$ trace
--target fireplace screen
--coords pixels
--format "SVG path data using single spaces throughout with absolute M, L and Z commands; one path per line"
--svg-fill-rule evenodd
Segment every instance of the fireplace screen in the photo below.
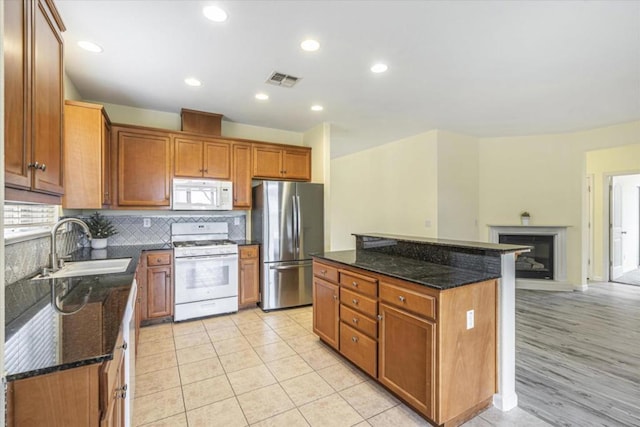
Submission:
M 506 244 L 526 245 L 533 247 L 530 252 L 521 254 L 516 260 L 516 278 L 527 278 L 549 280 L 554 280 L 554 235 L 536 235 L 514 234 L 499 234 L 499 242 Z

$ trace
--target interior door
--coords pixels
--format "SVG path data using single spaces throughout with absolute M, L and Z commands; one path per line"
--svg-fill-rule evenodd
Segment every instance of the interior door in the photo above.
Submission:
M 613 177 L 610 183 L 610 235 L 611 241 L 610 248 L 610 281 L 614 280 L 623 274 L 623 240 L 622 217 L 623 203 L 622 194 L 622 185 Z

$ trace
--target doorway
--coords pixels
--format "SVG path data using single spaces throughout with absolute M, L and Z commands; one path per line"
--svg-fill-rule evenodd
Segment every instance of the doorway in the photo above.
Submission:
M 609 273 L 610 281 L 615 282 L 640 286 L 640 174 L 620 175 L 610 177 L 609 186 L 609 198 L 610 202 L 609 217 L 610 242 L 609 249 L 609 263 L 610 269 Z

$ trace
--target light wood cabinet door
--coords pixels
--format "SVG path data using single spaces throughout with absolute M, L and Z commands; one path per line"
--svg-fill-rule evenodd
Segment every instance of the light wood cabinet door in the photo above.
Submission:
M 172 158 L 171 141 L 168 134 L 120 129 L 117 133 L 117 150 L 118 206 L 127 207 L 170 207 L 170 185 Z
M 240 265 L 240 273 L 239 306 L 255 306 L 260 301 L 259 282 L 259 261 L 257 257 L 252 259 L 242 259 L 239 261 Z
M 173 295 L 171 282 L 172 270 L 171 266 L 161 266 L 157 267 L 147 267 L 147 318 L 150 319 L 173 316 Z
M 311 178 L 311 153 L 309 149 L 283 149 L 283 175 L 286 179 L 303 180 L 309 181 Z
M 328 344 L 337 349 L 339 346 L 339 286 L 320 279 L 314 276 L 313 281 L 313 331 L 319 336 Z
M 253 147 L 253 177 L 262 178 L 281 178 L 283 172 L 282 153 L 282 149 L 278 147 L 255 145 Z
M 124 352 L 114 354 L 114 359 L 106 363 L 115 365 L 114 370 L 106 370 L 105 372 L 107 377 L 105 381 L 106 385 L 112 385 L 111 387 L 107 386 L 108 390 L 103 397 L 106 410 L 100 424 L 101 427 L 123 427 L 126 425 L 125 420 L 125 413 L 124 408 L 126 395 L 128 392 L 128 386 L 126 386 L 126 379 L 124 365 L 125 356 Z
M 378 352 L 379 361 L 378 370 L 378 380 L 429 418 L 434 419 L 435 395 L 436 328 L 434 323 L 380 302 L 379 307 L 380 314 Z
M 233 174 L 232 178 L 233 182 L 233 194 L 234 200 L 233 204 L 234 208 L 245 209 L 250 209 L 252 204 L 251 185 L 251 147 L 249 144 L 233 143 Z
M 174 144 L 174 156 L 175 162 L 174 175 L 184 177 L 202 177 L 203 172 L 202 141 L 182 138 L 176 138 Z
M 214 142 L 205 140 L 203 150 L 204 154 L 203 165 L 203 176 L 207 178 L 212 178 L 225 180 L 229 180 L 231 177 L 231 144 L 227 142 L 219 141 Z
M 111 142 L 111 125 L 106 113 L 103 109 L 102 120 L 102 135 L 101 139 L 102 151 L 102 183 L 103 199 L 102 204 L 106 206 L 111 205 L 112 198 L 111 183 L 111 161 L 110 150 Z

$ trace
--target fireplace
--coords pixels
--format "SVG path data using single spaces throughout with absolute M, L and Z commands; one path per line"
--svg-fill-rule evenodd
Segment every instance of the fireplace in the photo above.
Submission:
M 553 280 L 555 276 L 554 265 L 554 235 L 512 234 L 499 234 L 499 243 L 522 245 L 532 246 L 531 252 L 521 254 L 517 259 L 515 265 L 515 272 L 516 278 L 523 278 L 545 280 Z

